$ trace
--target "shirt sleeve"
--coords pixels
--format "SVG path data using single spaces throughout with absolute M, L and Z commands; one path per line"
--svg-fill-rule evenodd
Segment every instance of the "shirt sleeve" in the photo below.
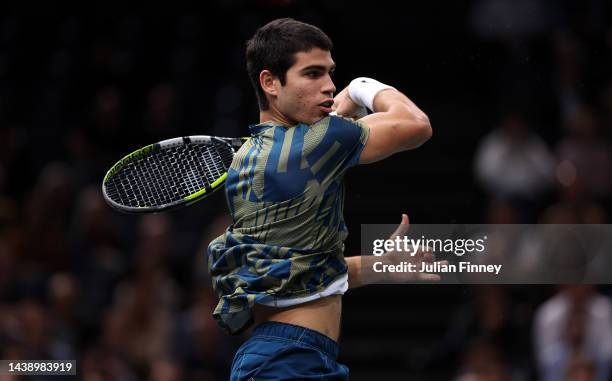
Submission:
M 359 127 L 359 139 L 355 144 L 353 149 L 349 154 L 350 159 L 348 163 L 348 167 L 352 167 L 358 165 L 360 160 L 361 154 L 366 145 L 369 135 L 370 129 L 364 123 L 347 118 L 343 118 L 346 123 Z
M 317 143 L 312 151 L 308 153 L 307 157 L 312 172 L 319 182 L 324 182 L 325 179 L 333 179 L 339 177 L 349 168 L 358 164 L 362 152 L 367 142 L 369 135 L 369 128 L 364 124 L 352 119 L 333 116 L 329 116 L 329 120 L 324 120 L 312 126 L 312 128 L 320 130 L 319 136 Z

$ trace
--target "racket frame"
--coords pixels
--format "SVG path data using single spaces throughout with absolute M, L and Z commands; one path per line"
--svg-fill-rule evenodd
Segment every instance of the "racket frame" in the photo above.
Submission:
M 172 209 L 176 209 L 190 205 L 210 195 L 222 187 L 227 177 L 227 171 L 220 177 L 208 186 L 179 200 L 159 206 L 149 206 L 135 207 L 123 205 L 111 199 L 107 192 L 106 185 L 110 178 L 129 163 L 139 158 L 149 155 L 150 153 L 172 148 L 193 143 L 198 144 L 208 144 L 212 143 L 228 145 L 234 152 L 244 144 L 248 138 L 227 138 L 202 135 L 196 135 L 192 136 L 178 137 L 165 140 L 145 146 L 126 155 L 112 166 L 107 172 L 102 182 L 102 191 L 104 199 L 111 208 L 120 212 L 133 214 L 150 213 L 154 213 Z

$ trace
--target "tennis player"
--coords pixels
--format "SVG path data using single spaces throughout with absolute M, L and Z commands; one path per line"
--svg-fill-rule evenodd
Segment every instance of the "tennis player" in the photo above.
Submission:
M 359 257 L 344 257 L 344 241 L 348 233 L 343 218 L 344 174 L 352 166 L 378 161 L 398 152 L 416 148 L 429 139 L 432 133 L 428 117 L 407 97 L 392 87 L 370 78 L 357 78 L 334 98 L 336 88 L 332 80 L 335 64 L 331 55 L 332 43 L 329 37 L 317 27 L 290 19 L 277 19 L 258 29 L 246 47 L 247 69 L 259 103 L 261 123 L 250 126 L 251 139 L 240 148 L 229 170 L 226 185 L 226 196 L 234 223 L 208 246 L 208 264 L 214 287 L 220 299 L 213 315 L 222 327 L 233 335 L 255 325 L 252 334 L 234 356 L 230 380 L 348 380 L 348 368 L 337 362 L 342 296 L 348 289 L 363 285 Z M 396 234 L 404 233 L 408 226 L 408 218 L 405 214 Z M 416 274 L 417 279 L 432 280 L 439 279 L 436 274 Z M 366 108 L 374 112 L 356 121 L 333 114 L 358 118 Z

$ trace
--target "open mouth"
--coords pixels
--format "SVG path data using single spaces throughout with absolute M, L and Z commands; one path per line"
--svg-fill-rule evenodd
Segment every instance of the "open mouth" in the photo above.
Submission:
M 325 114 L 328 114 L 332 112 L 332 108 L 331 108 L 334 102 L 332 101 L 334 100 L 329 100 L 319 104 L 319 106 Z

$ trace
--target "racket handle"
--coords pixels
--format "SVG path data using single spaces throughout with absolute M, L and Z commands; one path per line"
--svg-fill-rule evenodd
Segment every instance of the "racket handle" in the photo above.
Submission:
M 219 138 L 222 140 L 228 143 L 233 147 L 237 149 L 241 147 L 249 138 L 247 137 L 241 137 L 239 138 Z

